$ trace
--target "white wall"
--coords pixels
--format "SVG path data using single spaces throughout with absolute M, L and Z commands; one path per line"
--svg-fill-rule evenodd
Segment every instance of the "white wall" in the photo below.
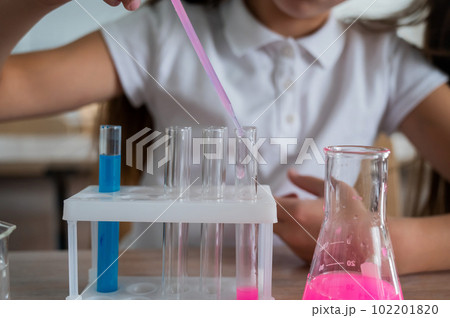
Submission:
M 342 4 L 338 6 L 336 11 L 343 15 L 358 15 L 364 11 L 368 8 L 367 15 L 372 16 L 382 16 L 389 13 L 399 9 L 403 8 L 412 2 L 412 0 L 352 0 L 348 0 Z
M 363 12 L 368 9 L 364 16 L 373 18 L 386 16 L 388 14 L 402 9 L 408 6 L 408 5 L 415 0 L 376 0 L 374 3 L 374 0 L 348 0 L 335 9 L 336 14 L 341 17 L 357 17 Z M 399 28 L 398 34 L 410 42 L 420 47 L 422 46 L 423 40 L 422 42 L 424 28 L 423 24 L 418 26 L 405 27 Z
M 73 1 L 52 12 L 45 17 L 36 25 L 30 31 L 19 43 L 14 51 L 15 53 L 52 48 L 66 44 L 98 28 L 98 25 Z M 85 8 L 102 24 L 112 21 L 128 13 L 122 6 L 114 8 L 107 5 L 101 0 L 76 0 Z

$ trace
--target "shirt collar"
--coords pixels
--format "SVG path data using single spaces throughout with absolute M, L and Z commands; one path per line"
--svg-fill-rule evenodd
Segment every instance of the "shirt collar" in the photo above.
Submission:
M 287 38 L 270 30 L 254 18 L 242 0 L 232 0 L 223 4 L 220 9 L 221 17 L 224 22 L 224 33 L 230 47 L 234 54 L 240 57 L 253 50 L 256 50 L 268 44 L 278 41 L 285 41 Z M 324 67 L 332 66 L 337 60 L 342 52 L 344 45 L 344 41 L 341 36 L 344 31 L 343 25 L 331 14 L 326 23 L 317 31 L 312 34 L 296 40 L 296 43 L 308 52 L 318 63 Z
M 345 43 L 343 36 L 345 30 L 343 24 L 334 17 L 331 13 L 326 23 L 317 31 L 310 35 L 297 39 L 296 42 L 312 56 L 319 63 L 326 68 L 334 65 L 342 53 Z

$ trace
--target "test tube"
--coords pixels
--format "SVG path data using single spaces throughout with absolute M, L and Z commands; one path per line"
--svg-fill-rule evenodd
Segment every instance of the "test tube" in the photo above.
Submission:
M 241 300 L 258 300 L 258 238 L 258 224 L 236 224 L 236 299 Z M 257 197 L 257 161 L 250 151 L 256 142 L 256 127 L 243 127 L 242 131 L 236 132 L 237 136 L 235 176 L 235 184 L 237 199 L 241 201 L 254 201 Z
M 236 130 L 237 139 L 236 150 L 235 179 L 235 184 L 237 199 L 243 201 L 254 201 L 257 197 L 257 161 L 254 157 L 251 151 L 256 143 L 256 127 L 244 126 L 241 131 Z
M 167 198 L 175 200 L 185 200 L 189 198 L 190 174 L 191 152 L 192 151 L 191 140 L 192 131 L 191 127 L 171 127 L 166 129 L 166 133 L 169 137 L 167 146 L 168 158 L 165 168 L 164 180 L 165 184 L 165 193 Z M 164 223 L 163 232 L 163 272 L 162 283 L 163 293 L 169 296 L 174 294 L 177 298 L 181 298 L 181 294 L 186 290 L 185 279 L 187 275 L 188 243 L 188 234 L 189 224 L 185 223 Z
M 203 130 L 202 179 L 202 194 L 203 200 L 212 201 L 219 201 L 223 200 L 226 177 L 227 139 L 227 127 L 209 127 Z M 201 227 L 200 272 L 200 290 L 204 298 L 217 299 L 221 298 L 222 251 L 223 231 L 223 224 L 215 223 L 203 223 Z
M 97 269 L 97 291 L 102 293 L 113 292 L 118 289 L 118 260 L 117 262 L 119 247 L 119 222 L 98 222 L 98 246 Z M 100 128 L 99 153 L 99 192 L 115 192 L 120 190 L 121 145 L 121 126 L 103 125 Z

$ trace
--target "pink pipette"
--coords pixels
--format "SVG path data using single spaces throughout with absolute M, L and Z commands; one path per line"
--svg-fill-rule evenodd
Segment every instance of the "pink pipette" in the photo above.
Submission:
M 206 54 L 202 45 L 192 25 L 180 0 L 171 0 L 176 12 L 190 40 L 199 59 L 216 90 L 223 105 L 228 113 L 231 117 L 235 126 L 241 136 L 242 128 L 237 119 L 235 114 L 231 103 L 209 59 Z

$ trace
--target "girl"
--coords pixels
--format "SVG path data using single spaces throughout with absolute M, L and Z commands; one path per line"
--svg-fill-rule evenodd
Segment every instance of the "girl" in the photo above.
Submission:
M 323 177 L 323 165 L 315 150 L 331 144 L 371 144 L 380 130 L 389 133 L 400 128 L 441 174 L 449 179 L 450 129 L 447 123 L 450 118 L 450 90 L 446 84 L 447 77 L 428 63 L 418 52 L 396 37 L 393 32 L 371 32 L 357 23 L 350 26 L 336 20 L 329 11 L 344 0 L 261 0 L 191 1 L 186 5 L 186 9 L 229 95 L 241 124 L 258 126 L 259 136 L 268 138 L 259 150 L 266 163 L 260 166 L 259 182 L 269 184 L 277 195 L 294 193 L 303 199 L 280 203 L 292 212 L 299 212 L 299 207 L 306 207 L 314 217 L 321 200 L 307 201 L 308 195 L 289 182 L 285 176 L 290 164 L 299 172 L 317 177 Z M 67 111 L 92 102 L 107 100 L 124 94 L 135 108 L 144 103 L 154 119 L 154 129 L 160 131 L 171 125 L 191 125 L 198 136 L 202 126 L 213 125 L 232 126 L 200 64 L 168 0 L 147 6 L 125 18 L 64 47 L 49 51 L 10 56 L 11 49 L 35 22 L 68 0 L 0 0 L 0 28 L 3 38 L 0 48 L 0 119 L 9 119 Z M 290 245 L 297 244 L 301 228 L 293 229 L 280 211 L 277 231 Z M 301 178 L 296 184 L 315 195 L 313 180 Z M 308 142 L 309 157 L 298 156 L 307 137 L 314 137 L 314 143 Z M 152 184 L 162 183 L 161 175 L 145 175 L 143 183 Z M 112 6 L 122 2 L 129 10 L 137 9 L 138 1 L 109 1 Z M 408 234 L 402 231 L 402 225 L 394 229 L 394 240 Z M 431 225 L 444 236 L 443 222 Z M 436 247 L 443 252 L 449 243 L 442 243 Z M 422 268 L 402 269 L 400 260 L 400 273 Z M 450 269 L 450 260 L 440 264 Z M 131 127 L 135 133 L 144 127 Z M 407 257 L 396 251 L 399 258 Z M 437 263 L 427 269 L 436 269 Z
M 414 166 L 416 175 L 411 178 L 412 183 L 406 204 L 406 214 L 416 216 L 429 216 L 424 218 L 418 218 L 390 219 L 389 222 L 395 250 L 398 269 L 402 274 L 412 272 L 448 269 L 449 264 L 443 251 L 448 250 L 450 219 L 449 215 L 441 215 L 450 211 L 449 196 L 449 183 L 435 170 L 430 170 L 424 160 L 419 160 Z M 410 19 L 409 24 L 422 22 L 425 13 L 427 27 L 425 32 L 424 47 L 425 55 L 446 74 L 450 74 L 450 5 L 446 0 L 414 1 L 411 6 L 403 12 L 404 16 Z M 279 205 L 290 210 L 295 219 L 303 225 L 307 231 L 317 237 L 323 217 L 322 205 L 323 189 L 323 180 L 301 176 L 293 171 L 288 175 L 293 183 L 306 190 L 317 195 L 320 199 L 312 201 L 300 201 L 292 195 L 278 199 Z M 298 231 L 298 226 L 287 213 L 279 209 L 279 223 L 274 229 L 299 256 L 310 261 L 316 243 L 302 231 Z M 397 26 L 398 18 L 393 17 L 378 23 L 378 27 Z M 374 27 L 373 21 L 366 21 L 368 26 Z M 424 192 L 428 197 L 424 201 Z M 434 217 L 429 215 L 440 215 Z

